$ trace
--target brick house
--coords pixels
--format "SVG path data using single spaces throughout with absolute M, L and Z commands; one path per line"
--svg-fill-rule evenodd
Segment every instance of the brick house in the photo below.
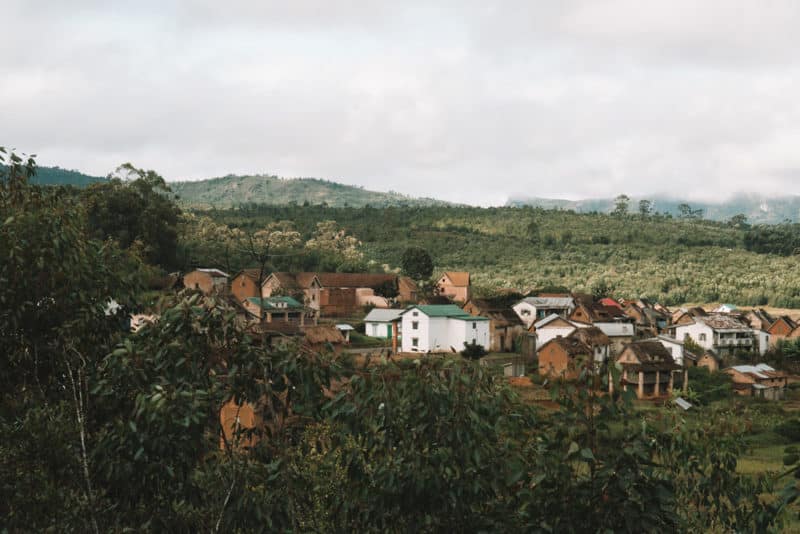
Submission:
M 213 268 L 199 268 L 186 274 L 183 278 L 183 283 L 185 288 L 199 290 L 206 295 L 226 293 L 227 289 L 229 276 L 221 270 Z
M 438 279 L 435 287 L 437 295 L 444 296 L 456 302 L 466 303 L 471 297 L 471 278 L 469 272 L 449 271 L 445 271 Z

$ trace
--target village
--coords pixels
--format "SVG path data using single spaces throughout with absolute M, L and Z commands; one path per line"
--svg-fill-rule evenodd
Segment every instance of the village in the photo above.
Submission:
M 665 401 L 677 397 L 689 387 L 688 368 L 699 367 L 729 375 L 737 395 L 772 400 L 784 400 L 790 374 L 759 361 L 760 357 L 783 340 L 800 338 L 800 325 L 788 315 L 774 316 L 762 308 L 743 310 L 727 303 L 709 311 L 701 307 L 671 309 L 646 299 L 630 300 L 572 292 L 521 295 L 513 292 L 488 298 L 474 297 L 469 272 L 445 271 L 434 281 L 432 295 L 424 296 L 413 279 L 396 274 L 355 273 L 273 272 L 268 274 L 259 269 L 245 269 L 231 276 L 215 268 L 199 268 L 182 276 L 172 275 L 171 285 L 225 298 L 236 310 L 241 323 L 273 344 L 299 343 L 311 349 L 414 358 L 437 355 L 456 355 L 476 346 L 482 363 L 493 367 L 516 384 L 524 384 L 526 376 L 573 381 L 584 371 L 611 373 L 611 366 L 621 370 L 620 387 L 633 390 L 639 400 Z M 157 314 L 136 314 L 130 318 L 133 331 L 157 319 Z M 608 390 L 613 390 L 614 380 L 607 380 Z

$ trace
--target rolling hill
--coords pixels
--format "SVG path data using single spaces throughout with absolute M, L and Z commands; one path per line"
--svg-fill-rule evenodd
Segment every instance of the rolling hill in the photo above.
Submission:
M 295 203 L 301 205 L 305 203 L 316 205 L 324 203 L 332 207 L 361 207 L 367 205 L 378 207 L 403 205 L 426 206 L 447 205 L 447 202 L 428 198 L 413 198 L 394 192 L 378 192 L 321 179 L 309 178 L 286 179 L 268 175 L 240 176 L 230 175 L 225 177 L 189 182 L 170 182 L 170 186 L 183 204 L 194 207 L 230 207 L 248 203 L 257 203 L 283 205 Z

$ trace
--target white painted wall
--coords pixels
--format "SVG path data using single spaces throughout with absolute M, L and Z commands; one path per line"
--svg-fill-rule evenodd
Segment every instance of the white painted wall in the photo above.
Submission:
M 714 334 L 712 328 L 702 323 L 695 323 L 693 324 L 676 326 L 675 333 L 676 340 L 684 340 L 687 334 L 700 346 L 707 350 L 712 350 L 714 346 Z M 705 339 L 701 340 L 701 334 L 705 334 Z
M 660 337 L 656 339 L 671 353 L 671 354 L 676 364 L 683 366 L 684 362 L 684 346 L 677 342 L 673 342 Z M 696 355 L 699 357 L 702 355 Z
M 489 348 L 489 321 L 480 321 L 453 319 L 444 317 L 429 317 L 418 310 L 412 310 L 402 315 L 402 330 L 403 334 L 401 345 L 403 352 L 451 352 L 451 347 L 458 351 L 464 349 L 464 342 L 471 343 L 474 338 L 476 343 L 485 347 Z M 418 322 L 418 329 L 413 329 L 413 322 Z M 416 348 L 413 339 L 418 339 Z
M 535 332 L 537 337 L 537 346 L 541 347 L 542 346 L 549 341 L 559 336 L 563 337 L 567 336 L 578 328 L 574 327 L 553 327 L 549 328 L 545 327 L 540 329 Z
M 515 304 L 512 308 L 523 322 L 526 328 L 530 328 L 533 323 L 537 321 L 536 312 L 536 307 L 529 303 L 524 301 L 520 301 L 519 303 Z

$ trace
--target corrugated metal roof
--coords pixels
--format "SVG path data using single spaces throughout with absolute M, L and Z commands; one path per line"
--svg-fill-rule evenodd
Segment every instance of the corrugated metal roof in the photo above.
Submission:
M 449 304 L 451 305 L 419 305 L 410 307 L 403 311 L 401 315 L 413 309 L 417 309 L 424 314 L 430 317 L 443 317 L 463 320 L 488 321 L 488 318 L 477 316 L 473 316 L 469 314 L 456 305 Z
M 569 308 L 573 306 L 574 302 L 572 298 L 560 297 L 526 297 L 521 301 L 537 307 L 550 308 Z
M 213 276 L 224 277 L 228 278 L 228 274 L 218 269 L 214 268 L 198 268 L 197 271 L 207 273 L 212 275 Z
M 264 298 L 252 297 L 248 297 L 246 300 L 258 306 L 260 305 L 263 309 L 279 310 L 292 309 L 302 309 L 303 305 L 292 297 L 284 296 L 279 297 L 268 297 Z
M 397 309 L 385 309 L 375 308 L 368 313 L 364 319 L 364 322 L 392 322 L 400 319 L 400 316 L 403 310 Z

